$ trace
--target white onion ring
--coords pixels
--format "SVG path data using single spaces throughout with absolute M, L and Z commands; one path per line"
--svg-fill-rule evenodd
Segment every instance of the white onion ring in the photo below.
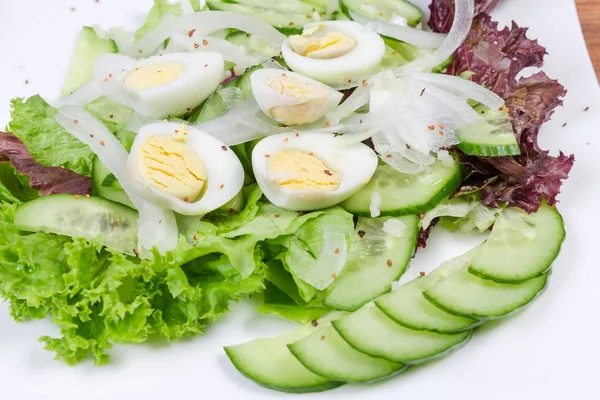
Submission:
M 75 137 L 90 147 L 93 152 L 99 157 L 102 162 L 115 176 L 127 194 L 138 211 L 138 239 L 142 247 L 148 251 L 155 247 L 162 253 L 172 250 L 176 247 L 178 239 L 178 231 L 175 217 L 172 211 L 159 208 L 138 196 L 134 191 L 127 173 L 126 161 L 129 155 L 118 140 L 104 125 L 101 121 L 82 108 L 71 106 L 64 106 L 59 109 L 59 113 L 55 117 L 56 121 Z

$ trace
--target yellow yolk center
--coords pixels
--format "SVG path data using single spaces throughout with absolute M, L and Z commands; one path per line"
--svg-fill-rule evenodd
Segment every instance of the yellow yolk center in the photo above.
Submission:
M 207 179 L 207 175 L 205 165 L 197 154 L 185 141 L 176 136 L 152 135 L 145 139 L 141 144 L 139 161 L 137 166 L 141 177 L 146 184 L 152 186 L 164 193 L 189 202 L 196 200 L 201 194 Z
M 340 32 L 332 32 L 324 34 L 319 31 L 322 29 L 317 26 L 304 32 L 302 35 L 293 35 L 289 37 L 289 44 L 293 51 L 302 56 L 317 59 L 332 59 L 342 56 L 352 50 L 356 45 L 356 40 L 350 36 Z
M 298 104 L 279 106 L 275 106 L 269 109 L 270 116 L 278 122 L 288 125 L 293 125 L 309 123 L 316 121 L 323 116 L 322 109 L 330 95 L 328 91 L 316 85 L 305 82 L 299 79 L 282 76 L 270 80 L 266 83 L 269 87 L 281 95 L 298 98 L 304 101 Z
M 177 79 L 184 72 L 184 64 L 177 62 L 166 62 L 164 63 L 158 63 L 145 66 L 138 68 L 129 75 L 124 81 L 125 84 L 130 87 L 137 90 L 147 90 L 165 85 Z
M 341 180 L 341 174 L 330 169 L 326 166 L 322 160 L 310 153 L 305 153 L 297 150 L 283 149 L 269 157 L 268 166 L 270 180 L 283 188 L 290 189 L 314 189 L 326 191 L 331 191 L 335 190 L 340 186 Z

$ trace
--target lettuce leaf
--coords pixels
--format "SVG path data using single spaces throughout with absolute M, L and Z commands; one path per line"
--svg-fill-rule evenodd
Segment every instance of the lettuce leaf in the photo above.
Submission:
M 163 17 L 169 14 L 175 16 L 179 16 L 183 13 L 180 1 L 172 4 L 167 0 L 154 0 L 154 3 L 148 14 L 144 23 L 135 33 L 134 37 L 136 41 L 140 39 L 159 25 Z
M 38 95 L 26 99 L 18 98 L 11 100 L 12 111 L 11 115 L 12 119 L 8 126 L 8 130 L 19 138 L 25 145 L 35 160 L 42 165 L 57 167 L 62 166 L 81 175 L 90 176 L 92 162 L 94 155 L 90 148 L 65 131 L 63 127 L 58 124 L 54 118 L 57 111 Z
M 85 109 L 102 121 L 106 127 L 114 133 L 125 130 L 131 117 L 132 117 L 134 113 L 132 109 L 111 100 L 104 95 L 85 106 Z
M 44 166 L 34 160 L 22 141 L 14 135 L 0 132 L 0 154 L 8 159 L 11 163 L 1 162 L 0 184 L 13 196 L 0 195 L 0 199 L 13 203 L 21 201 L 27 201 L 38 197 L 38 193 L 35 189 L 39 189 L 39 194 L 43 196 L 62 193 L 83 195 L 91 193 L 91 179 L 64 168 Z
M 516 137 L 521 149 L 521 155 L 513 157 L 469 157 L 464 155 L 460 157 L 468 176 L 455 195 L 460 196 L 480 191 L 482 204 L 496 208 L 504 204 L 520 207 L 528 212 L 535 212 L 545 198 L 549 205 L 555 204 L 562 185 L 562 181 L 567 178 L 575 159 L 560 152 L 558 156 L 550 156 L 548 151 L 541 149 L 538 145 L 538 135 L 541 125 L 549 120 L 555 108 L 562 105 L 562 99 L 566 94 L 565 88 L 542 72 L 516 80 L 517 76 L 525 67 L 541 67 L 547 50 L 536 41 L 527 37 L 527 30 L 513 22 L 511 27 L 500 29 L 487 13 L 499 2 L 494 0 L 478 0 L 477 4 L 476 17 L 465 41 L 456 52 L 447 73 L 457 75 L 468 74 L 469 79 L 491 89 L 505 100 Z M 431 7 L 432 15 L 430 25 L 436 32 L 447 32 L 454 13 L 454 3 L 450 0 L 434 0 Z
M 458 232 L 463 233 L 475 230 L 483 232 L 490 228 L 495 222 L 502 212 L 502 208 L 494 208 L 488 207 L 481 203 L 478 193 L 467 196 L 459 197 L 445 200 L 433 209 L 425 213 L 421 221 L 422 227 L 426 229 L 431 225 L 433 220 L 439 219 L 440 225 L 453 232 Z
M 301 324 L 305 324 L 319 319 L 331 311 L 329 309 L 321 307 L 312 307 L 300 306 L 291 298 L 271 283 L 267 283 L 265 291 L 263 293 L 263 305 L 256 310 L 266 315 L 273 315 L 292 320 Z
M 113 343 L 138 343 L 157 337 L 172 340 L 203 333 L 207 325 L 227 311 L 229 302 L 262 290 L 264 286 L 264 269 L 261 264 L 262 254 L 233 241 L 227 247 L 208 235 L 209 240 L 191 244 L 183 239 L 176 250 L 163 256 L 156 253 L 151 260 L 142 260 L 102 249 L 101 244 L 45 233 L 23 234 L 13 225 L 14 205 L 4 204 L 0 206 L 0 294 L 10 302 L 11 313 L 17 321 L 48 316 L 62 329 L 59 338 L 45 337 L 41 338 L 46 348 L 56 353 L 56 358 L 74 364 L 92 356 L 97 364 L 106 363 L 109 358 L 107 351 Z M 243 253 L 254 258 L 253 264 L 260 266 L 245 278 L 233 264 L 230 258 Z

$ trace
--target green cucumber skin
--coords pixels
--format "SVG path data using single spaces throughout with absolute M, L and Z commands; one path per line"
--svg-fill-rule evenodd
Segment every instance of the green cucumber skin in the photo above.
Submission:
M 499 283 L 512 284 L 525 282 L 529 280 L 537 278 L 545 274 L 550 273 L 552 265 L 560 252 L 563 244 L 566 238 L 566 231 L 564 227 L 564 219 L 558 211 L 554 210 L 556 215 L 559 219 L 560 224 L 562 228 L 560 238 L 560 243 L 552 255 L 545 269 L 538 271 L 538 273 L 530 275 L 517 280 L 509 279 L 505 279 L 500 276 L 486 274 L 476 269 L 476 266 L 470 265 L 468 272 L 480 278 L 493 281 Z
M 254 379 L 252 376 L 244 372 L 242 368 L 237 364 L 235 355 L 231 352 L 230 352 L 228 347 L 225 347 L 224 349 L 228 357 L 232 363 L 236 368 L 242 375 L 256 383 L 260 386 L 270 389 L 286 393 L 298 394 L 309 393 L 314 393 L 326 391 L 330 390 L 335 389 L 345 384 L 345 382 L 334 381 L 321 385 L 314 386 L 308 387 L 284 387 L 269 385 Z
M 419 205 L 406 207 L 395 210 L 381 210 L 380 216 L 389 216 L 396 217 L 414 214 L 416 215 L 424 213 L 434 208 L 444 199 L 453 193 L 461 185 L 463 174 L 462 166 L 457 166 L 458 171 L 437 194 L 425 203 Z M 342 208 L 351 213 L 358 216 L 369 217 L 371 216 L 370 211 L 364 211 L 354 210 L 350 207 L 345 207 L 344 203 L 341 203 Z
M 408 366 L 415 366 L 430 361 L 448 356 L 461 349 L 466 346 L 471 339 L 473 334 L 473 330 L 465 331 L 459 333 L 467 332 L 468 333 L 462 341 L 448 348 L 441 352 L 431 354 L 426 357 L 418 359 L 404 360 L 393 359 L 392 357 L 387 357 L 383 354 L 378 354 L 370 353 L 357 346 L 343 334 L 343 329 L 339 328 L 335 320 L 331 323 L 340 336 L 353 348 L 358 351 L 371 356 L 383 358 L 393 362 L 405 363 Z
M 445 334 L 456 334 L 475 329 L 480 326 L 486 322 L 477 319 L 473 319 L 473 323 L 460 329 L 451 330 L 429 329 L 425 328 L 421 326 L 416 326 L 409 323 L 403 320 L 398 318 L 390 313 L 386 312 L 384 308 L 379 306 L 377 302 L 374 302 L 375 306 L 379 308 L 385 315 L 399 325 L 410 329 L 417 330 L 423 330 L 436 333 Z M 437 307 L 441 309 L 440 307 L 434 304 Z
M 483 144 L 477 144 L 465 142 L 460 142 L 457 146 L 462 152 L 468 155 L 478 156 L 485 157 L 492 157 L 511 156 L 520 155 L 521 153 L 520 149 L 518 144 L 508 145 L 496 145 L 492 146 Z
M 481 324 L 496 319 L 504 318 L 512 315 L 520 311 L 529 305 L 545 292 L 548 286 L 550 276 L 552 271 L 550 269 L 546 274 L 540 276 L 545 276 L 544 285 L 530 298 L 517 307 L 505 313 L 490 315 L 463 313 L 460 311 L 447 306 L 440 303 L 426 291 L 423 294 L 427 300 L 431 302 L 435 306 L 448 313 L 462 317 L 480 320 Z
M 408 370 L 412 365 L 404 365 L 404 367 L 400 369 L 389 375 L 379 377 L 374 379 L 363 381 L 341 381 L 341 383 L 353 383 L 370 384 L 389 379 L 394 377 Z M 313 367 L 306 363 L 302 361 L 294 350 L 291 343 L 288 347 L 290 351 L 303 366 L 315 374 L 319 375 Z M 339 380 L 334 382 L 340 382 Z
M 418 12 L 419 16 L 414 18 L 411 17 L 409 21 L 407 17 L 407 20 L 408 24 L 414 26 L 418 24 L 423 18 L 424 14 L 421 9 L 415 6 L 411 3 L 407 1 L 404 3 L 410 3 L 408 4 L 412 5 L 416 12 L 418 9 Z M 353 18 L 351 16 L 349 8 L 348 8 L 344 2 L 344 0 L 338 0 L 339 7 L 341 11 L 348 19 L 353 21 Z M 406 18 L 406 16 L 402 15 L 402 16 Z
M 348 8 L 345 4 L 343 0 L 338 0 L 339 7 L 342 14 L 346 16 L 349 20 L 353 21 L 353 20 L 350 13 Z

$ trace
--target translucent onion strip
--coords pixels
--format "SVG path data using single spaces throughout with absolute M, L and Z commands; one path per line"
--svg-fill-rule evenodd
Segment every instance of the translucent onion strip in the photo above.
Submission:
M 422 82 L 429 83 L 463 97 L 477 101 L 492 109 L 497 109 L 504 105 L 504 100 L 495 93 L 476 83 L 456 76 L 428 73 L 419 73 L 411 75 L 412 78 Z
M 474 14 L 474 0 L 455 0 L 455 14 L 452 27 L 446 39 L 438 49 L 432 53 L 427 54 L 406 65 L 400 67 L 395 70 L 397 74 L 402 75 L 419 71 L 430 71 L 435 67 L 441 64 L 453 54 L 464 41 L 470 30 Z
M 425 31 L 411 27 L 391 23 L 380 20 L 376 20 L 363 17 L 350 11 L 353 20 L 364 25 L 370 24 L 375 30 L 378 33 L 394 39 L 403 41 L 416 46 L 424 48 L 439 48 L 447 37 L 447 35 L 434 32 Z
M 102 91 L 100 89 L 95 81 L 91 80 L 76 90 L 71 94 L 61 99 L 54 103 L 54 107 L 58 108 L 59 107 L 68 105 L 73 106 L 78 106 L 82 107 L 90 103 L 103 95 Z
M 202 36 L 206 36 L 217 31 L 228 28 L 234 28 L 248 33 L 266 41 L 272 48 L 280 48 L 286 37 L 270 25 L 253 16 L 223 11 L 204 11 L 196 13 L 183 15 L 179 17 L 165 17 L 157 27 L 133 45 L 131 49 L 127 49 L 127 53 L 138 57 L 153 54 L 163 43 L 168 38 L 176 34 L 195 30 L 196 34 Z
M 134 191 L 127 174 L 126 162 L 129 155 L 115 136 L 94 116 L 80 107 L 66 106 L 60 108 L 55 118 L 68 132 L 90 147 L 108 169 L 113 173 L 139 212 L 138 223 L 138 240 L 143 248 L 149 250 L 155 247 L 162 253 L 173 249 L 177 246 L 178 233 L 176 221 L 172 211 L 159 208 L 138 196 Z

